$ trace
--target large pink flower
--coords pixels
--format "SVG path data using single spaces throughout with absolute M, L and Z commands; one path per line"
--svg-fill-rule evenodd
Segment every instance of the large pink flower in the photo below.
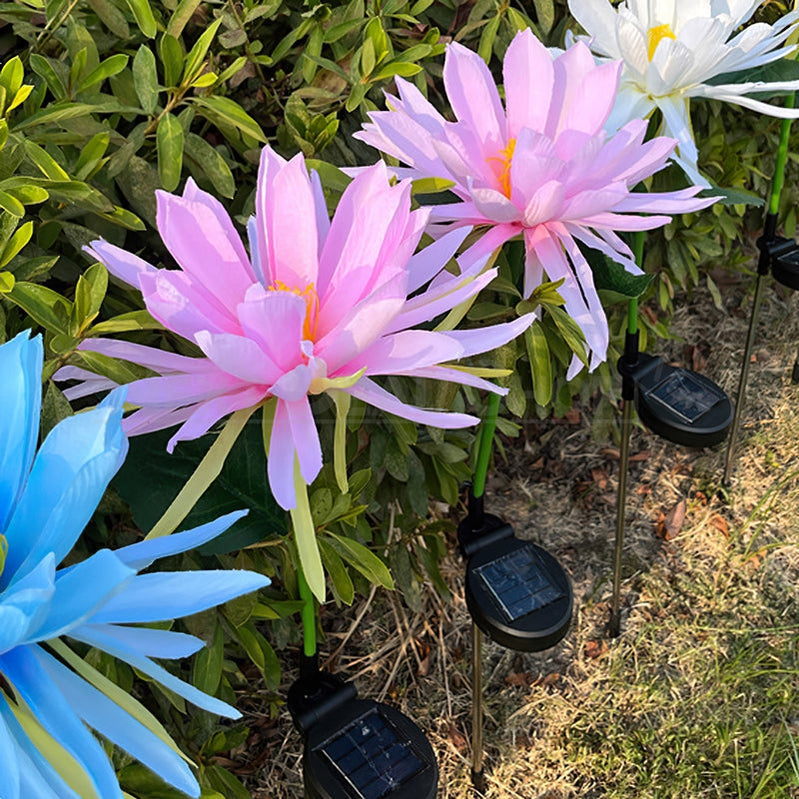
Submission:
M 158 192 L 158 224 L 161 236 L 180 269 L 157 269 L 134 255 L 102 240 L 93 243 L 90 250 L 113 274 L 142 291 L 148 311 L 167 328 L 198 344 L 205 357 L 193 358 L 121 341 L 98 339 L 84 341 L 81 348 L 144 365 L 161 375 L 136 381 L 129 386 L 128 402 L 141 407 L 123 421 L 129 435 L 180 425 L 169 444 L 199 437 L 224 415 L 276 398 L 267 472 L 275 498 L 285 509 L 295 508 L 294 465 L 297 458 L 303 480 L 310 485 L 322 467 L 322 452 L 308 396 L 331 390 L 343 391 L 385 411 L 419 422 L 446 428 L 469 426 L 478 420 L 468 415 L 418 408 L 400 401 L 370 378 L 380 375 L 414 375 L 458 382 L 501 391 L 490 383 L 441 363 L 493 349 L 514 338 L 531 319 L 479 330 L 447 332 L 409 329 L 450 310 L 489 283 L 496 271 L 483 271 L 484 259 L 471 260 L 457 276 L 442 270 L 469 232 L 458 229 L 414 255 L 430 211 L 410 209 L 410 181 L 391 186 L 386 168 L 378 163 L 357 177 L 344 193 L 331 222 L 317 175 L 309 176 L 302 155 L 287 162 L 267 147 L 262 154 L 254 216 L 248 225 L 250 257 L 221 203 L 189 181 L 182 197 Z M 67 391 L 71 398 L 98 390 L 97 376 L 68 366 L 58 376 L 86 381 Z
M 398 97 L 388 96 L 390 111 L 374 112 L 357 137 L 408 165 L 395 170 L 402 178 L 441 177 L 455 182 L 451 189 L 462 202 L 435 206 L 430 221 L 460 225 L 490 225 L 484 247 L 493 248 L 522 233 L 526 246 L 525 297 L 541 284 L 545 273 L 550 280 L 565 280 L 560 289 L 567 310 L 583 330 L 591 355 L 591 369 L 604 359 L 609 338 L 606 319 L 594 286 L 591 270 L 578 246 L 577 241 L 603 252 L 632 272 L 640 272 L 628 247 L 614 231 L 649 230 L 670 222 L 669 214 L 693 211 L 711 204 L 714 199 L 694 199 L 699 187 L 661 194 L 632 193 L 633 187 L 665 165 L 677 142 L 659 137 L 645 143 L 646 121 L 632 120 L 611 137 L 603 127 L 613 107 L 619 83 L 620 62 L 597 65 L 588 48 L 579 42 L 555 57 L 527 30 L 517 33 L 504 58 L 505 108 L 486 64 L 477 54 L 457 44 L 448 45 L 444 70 L 446 92 L 457 122 L 446 121 L 411 83 L 397 78 Z M 580 370 L 580 361 L 575 358 L 569 375 Z

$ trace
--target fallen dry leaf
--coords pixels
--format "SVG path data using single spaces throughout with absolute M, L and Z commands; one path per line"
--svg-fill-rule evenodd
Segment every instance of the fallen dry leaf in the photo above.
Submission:
M 608 646 L 606 640 L 589 640 L 584 647 L 584 654 L 587 659 L 597 659 L 608 653 Z
M 729 526 L 727 520 L 722 516 L 716 513 L 710 520 L 710 525 L 720 531 L 725 538 L 729 538 Z
M 684 498 L 675 504 L 667 514 L 661 516 L 655 524 L 655 529 L 657 536 L 669 541 L 675 538 L 679 533 L 685 520 L 687 511 L 687 504 Z

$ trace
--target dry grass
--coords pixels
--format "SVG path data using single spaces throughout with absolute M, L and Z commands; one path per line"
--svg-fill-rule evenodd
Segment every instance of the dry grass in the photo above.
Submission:
M 484 650 L 488 799 L 647 798 L 667 799 L 799 797 L 799 419 L 799 388 L 788 381 L 799 332 L 799 299 L 792 304 L 769 287 L 763 309 L 735 481 L 729 493 L 719 491 L 724 451 L 683 451 L 637 428 L 631 450 L 640 457 L 632 466 L 625 554 L 623 635 L 615 641 L 606 638 L 618 463 L 614 447 L 593 444 L 586 417 L 576 423 L 541 423 L 529 428 L 527 444 L 508 447 L 508 464 L 498 464 L 488 486 L 490 509 L 511 521 L 520 537 L 532 539 L 554 553 L 572 575 L 576 603 L 571 631 L 557 647 L 537 655 L 519 655 L 487 642 Z M 389 702 L 415 718 L 432 742 L 440 764 L 440 799 L 470 797 L 470 622 L 462 596 L 462 562 L 453 554 L 442 566 L 454 598 L 447 603 L 427 587 L 423 614 L 410 612 L 398 596 L 377 593 L 347 609 L 327 608 L 323 619 L 332 668 L 355 681 L 362 696 Z M 750 303 L 739 285 L 726 291 L 727 313 L 718 312 L 702 294 L 678 313 L 675 325 L 707 359 L 706 372 L 734 394 Z M 301 797 L 301 742 L 286 713 L 276 723 L 281 733 L 261 770 L 250 782 L 254 799 Z M 670 511 L 684 500 L 686 519 L 669 540 L 657 535 Z M 687 350 L 675 340 L 669 354 L 679 361 Z M 295 675 L 290 664 L 286 664 L 287 685 Z

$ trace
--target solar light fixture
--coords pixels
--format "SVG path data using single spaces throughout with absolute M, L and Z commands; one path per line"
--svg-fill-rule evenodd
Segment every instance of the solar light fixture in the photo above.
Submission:
M 622 377 L 622 421 L 613 578 L 609 632 L 612 637 L 620 635 L 621 619 L 621 575 L 633 405 L 644 424 L 657 435 L 679 445 L 693 447 L 713 446 L 724 440 L 733 422 L 733 409 L 729 397 L 716 383 L 695 371 L 667 364 L 662 358 L 640 353 L 637 320 L 638 308 L 637 299 L 630 302 L 624 353 L 618 361 L 618 370 Z M 637 234 L 636 246 L 638 263 L 642 260 L 643 234 Z
M 466 559 L 465 600 L 473 621 L 472 638 L 472 656 L 473 678 L 472 783 L 479 792 L 485 792 L 482 727 L 483 706 L 482 637 L 483 632 L 501 645 L 512 650 L 527 652 L 542 651 L 555 645 L 565 636 L 570 624 L 573 607 L 573 590 L 566 572 L 553 556 L 537 545 L 516 538 L 512 527 L 494 515 L 484 513 L 484 497 L 469 493 L 469 515 L 459 524 L 458 537 L 461 551 Z
M 759 255 L 755 290 L 739 380 L 733 424 L 725 460 L 723 483 L 729 486 L 734 459 L 734 451 L 742 418 L 748 374 L 762 299 L 764 279 L 770 271 L 776 281 L 790 289 L 799 290 L 799 244 L 793 240 L 776 235 L 778 216 L 776 211 L 770 211 L 765 218 L 763 235 L 757 240 Z M 791 375 L 792 382 L 799 383 L 799 352 L 797 352 Z
M 303 776 L 306 799 L 434 799 L 437 790 L 438 768 L 432 748 L 424 734 L 409 718 L 390 706 L 371 700 L 359 700 L 354 685 L 316 667 L 316 659 L 303 657 L 300 678 L 290 687 L 287 703 L 295 726 L 304 737 Z

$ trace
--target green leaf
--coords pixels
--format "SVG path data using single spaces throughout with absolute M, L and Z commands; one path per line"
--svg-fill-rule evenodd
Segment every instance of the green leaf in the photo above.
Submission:
M 125 16 L 116 5 L 108 0 L 88 0 L 88 5 L 94 11 L 105 26 L 120 39 L 126 40 L 130 38 L 130 30 Z
M 141 45 L 134 58 L 132 68 L 135 89 L 143 111 L 149 115 L 154 113 L 158 105 L 159 91 L 156 61 L 155 56 L 151 49 L 145 45 Z
M 28 221 L 18 228 L 9 240 L 4 248 L 0 257 L 0 268 L 7 266 L 8 264 L 30 240 L 33 232 L 33 221 Z
M 184 59 L 183 52 L 180 44 L 176 38 L 166 33 L 162 37 L 159 43 L 159 52 L 162 63 L 164 67 L 164 86 L 169 87 L 177 87 L 183 67 Z
M 645 274 L 635 275 L 629 272 L 620 264 L 608 258 L 602 253 L 596 250 L 585 248 L 584 253 L 593 273 L 595 288 L 602 293 L 605 300 L 613 302 L 622 301 L 641 296 L 648 288 L 654 276 Z
M 363 545 L 349 538 L 325 531 L 330 543 L 344 560 L 349 563 L 368 579 L 371 584 L 380 585 L 390 590 L 394 589 L 393 580 L 388 569 L 381 559 Z
M 72 303 L 48 287 L 33 283 L 18 281 L 10 292 L 4 295 L 21 308 L 40 325 L 51 332 L 69 335 L 68 321 L 71 315 Z
M 194 658 L 192 666 L 192 683 L 200 690 L 207 694 L 214 696 L 218 690 L 222 675 L 224 655 L 224 634 L 221 624 L 216 624 L 212 642 L 199 651 Z
M 342 560 L 338 553 L 324 538 L 319 538 L 319 546 L 323 564 L 331 579 L 334 595 L 346 605 L 350 605 L 354 599 L 354 587 L 352 581 Z
M 188 85 L 195 79 L 202 68 L 203 63 L 214 37 L 218 29 L 222 22 L 222 17 L 218 17 L 214 22 L 210 24 L 199 38 L 188 54 L 185 60 L 183 74 L 182 83 Z
M 753 82 L 761 82 L 765 83 L 799 81 L 799 63 L 793 58 L 783 58 L 776 61 L 746 70 L 720 74 L 706 80 L 705 83 L 714 86 L 729 84 L 737 84 Z M 746 94 L 768 94 L 774 96 L 792 94 L 793 90 L 774 91 L 766 88 L 761 92 L 750 92 Z
M 157 24 L 148 0 L 126 0 L 133 14 L 137 24 L 142 33 L 148 38 L 154 38 L 157 32 Z
M 219 476 L 202 495 L 181 525 L 186 528 L 212 521 L 222 514 L 249 507 L 249 513 L 224 533 L 201 548 L 201 554 L 213 554 L 237 550 L 287 533 L 286 515 L 272 498 L 267 480 L 260 424 L 248 423 L 234 444 Z M 167 453 L 166 444 L 174 431 L 162 431 L 131 438 L 129 455 L 112 483 L 120 495 L 130 505 L 135 523 L 141 530 L 150 530 L 194 471 L 216 436 L 209 434 L 199 439 L 181 442 L 172 454 Z
M 533 0 L 536 13 L 536 18 L 539 26 L 544 35 L 548 34 L 552 29 L 555 23 L 555 9 L 553 0 Z
M 47 107 L 27 117 L 14 125 L 13 130 L 18 131 L 25 130 L 29 128 L 77 118 L 84 118 L 97 111 L 97 106 L 84 103 L 66 103 Z
M 13 97 L 21 87 L 24 77 L 24 69 L 21 61 L 18 56 L 14 56 L 5 63 L 0 71 L 0 83 L 6 90 L 8 96 Z
M 726 206 L 733 205 L 750 205 L 754 207 L 761 207 L 765 205 L 765 198 L 761 196 L 745 190 L 714 186 L 699 193 L 698 197 L 719 197 L 719 203 Z
M 498 13 L 486 24 L 482 31 L 478 47 L 478 54 L 487 64 L 490 62 L 493 50 L 493 47 L 501 20 L 501 15 Z
M 201 113 L 210 121 L 216 124 L 220 122 L 235 127 L 243 133 L 261 143 L 266 143 L 267 140 L 259 124 L 236 102 L 226 97 L 209 96 L 192 98 L 193 102 L 201 109 Z
M 104 265 L 100 263 L 94 263 L 78 279 L 75 290 L 75 296 L 71 318 L 73 322 L 72 335 L 79 336 L 97 316 L 106 293 L 108 282 L 108 273 Z
M 67 89 L 65 84 L 52 65 L 49 59 L 36 53 L 31 53 L 29 62 L 31 69 L 44 80 L 57 101 L 65 100 L 67 96 Z
M 147 310 L 138 310 L 118 315 L 111 319 L 99 323 L 93 326 L 87 331 L 88 335 L 97 336 L 114 333 L 153 329 L 163 329 L 163 325 L 152 317 Z
M 13 288 L 16 282 L 14 274 L 9 272 L 0 272 L 0 294 L 8 294 Z
M 121 72 L 127 65 L 129 58 L 127 55 L 119 53 L 111 56 L 103 61 L 82 80 L 77 91 L 83 91 Z
M 19 218 L 23 217 L 25 213 L 25 209 L 21 202 L 14 196 L 6 192 L 0 190 L 0 207 L 5 211 L 11 215 Z
M 175 191 L 180 181 L 182 171 L 184 136 L 184 131 L 179 121 L 170 113 L 165 113 L 159 120 L 156 137 L 159 177 L 163 188 L 167 191 Z
M 267 686 L 274 691 L 279 687 L 281 670 L 279 662 L 271 646 L 251 622 L 236 629 L 234 634 L 242 645 L 251 660 L 261 673 Z
M 107 131 L 101 131 L 93 136 L 82 149 L 75 167 L 75 177 L 79 180 L 86 180 L 97 168 L 108 147 L 110 140 L 110 133 Z
M 185 26 L 200 5 L 203 0 L 180 0 L 171 16 L 166 28 L 166 32 L 177 39 L 179 38 Z
M 536 320 L 525 332 L 525 341 L 531 372 L 535 402 L 542 407 L 546 407 L 552 398 L 553 376 L 549 348 L 541 324 Z
M 422 66 L 400 61 L 392 61 L 386 65 L 370 77 L 370 83 L 385 80 L 398 76 L 406 78 L 411 77 L 422 71 Z
M 28 157 L 40 170 L 45 176 L 51 180 L 58 181 L 69 181 L 70 179 L 68 174 L 53 158 L 49 153 L 41 147 L 33 142 L 25 139 L 25 150 Z
M 585 349 L 584 338 L 581 330 L 573 318 L 566 313 L 560 306 L 549 306 L 548 310 L 560 333 L 573 353 L 578 357 L 583 364 L 588 365 L 588 361 Z
M 212 183 L 216 192 L 226 198 L 233 198 L 235 194 L 236 184 L 233 174 L 225 159 L 218 150 L 202 137 L 190 132 L 186 137 L 184 147 L 185 156 L 196 164 Z

